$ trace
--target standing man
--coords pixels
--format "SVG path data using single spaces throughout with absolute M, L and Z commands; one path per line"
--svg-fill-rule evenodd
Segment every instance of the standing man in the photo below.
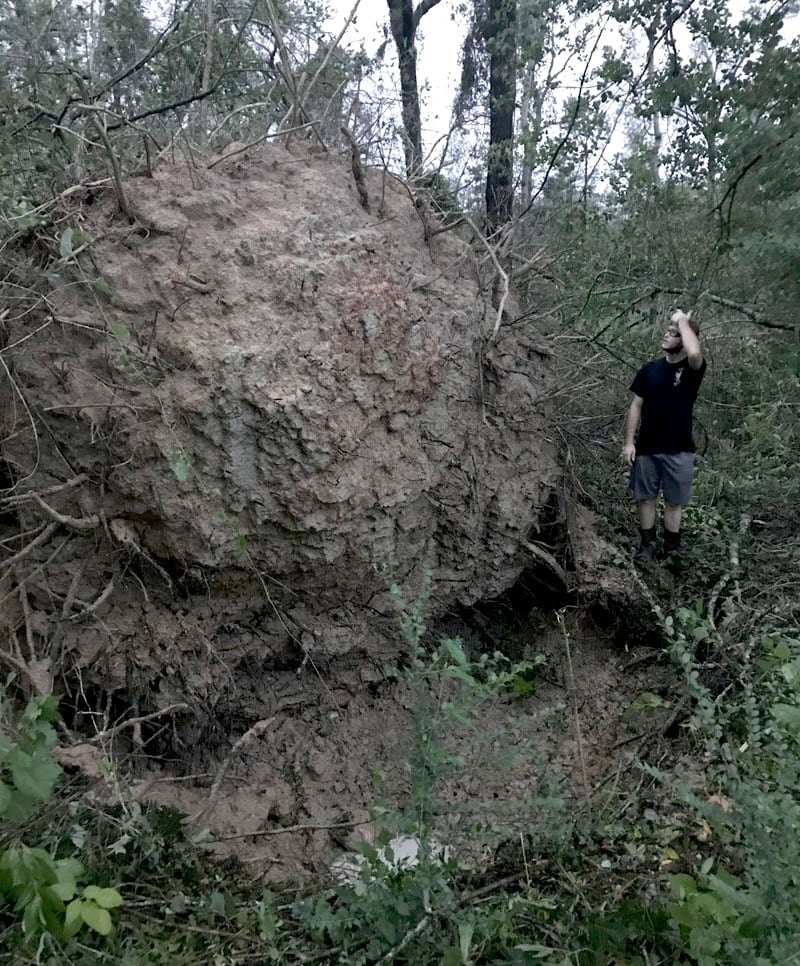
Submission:
M 703 357 L 699 339 L 699 325 L 680 309 L 672 315 L 661 344 L 666 357 L 646 363 L 638 372 L 630 388 L 634 396 L 625 420 L 625 440 L 622 452 L 623 461 L 631 467 L 630 490 L 638 506 L 641 541 L 633 559 L 643 562 L 655 559 L 657 553 L 656 536 L 656 501 L 661 490 L 664 498 L 664 555 L 667 562 L 677 563 L 682 512 L 691 497 L 694 466 L 694 444 L 692 436 L 692 411 L 707 365 Z

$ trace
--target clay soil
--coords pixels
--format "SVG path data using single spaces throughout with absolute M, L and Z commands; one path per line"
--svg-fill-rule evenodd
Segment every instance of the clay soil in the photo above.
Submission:
M 299 672 L 294 703 L 284 686 L 282 707 L 264 723 L 263 733 L 236 749 L 236 734 L 214 756 L 195 746 L 188 771 L 176 775 L 169 766 L 151 760 L 128 788 L 134 798 L 175 808 L 187 816 L 188 830 L 220 857 L 238 857 L 256 878 L 268 882 L 298 881 L 329 872 L 332 864 L 360 841 L 371 841 L 380 829 L 397 830 L 400 811 L 411 809 L 411 767 L 419 695 L 406 680 L 385 678 L 354 694 L 331 692 L 309 667 Z M 596 628 L 567 624 L 568 648 L 561 626 L 529 627 L 517 636 L 530 657 L 540 653 L 546 657 L 532 694 L 520 698 L 509 692 L 480 707 L 474 729 L 447 723 L 443 730 L 444 745 L 463 756 L 463 763 L 444 774 L 435 787 L 437 839 L 464 863 L 477 863 L 491 854 L 500 842 L 557 821 L 557 807 L 542 804 L 543 800 L 581 801 L 600 786 L 613 785 L 629 767 L 631 751 L 640 750 L 670 719 L 669 705 L 645 719 L 627 711 L 638 694 L 667 690 L 668 671 L 651 648 L 625 649 Z M 438 707 L 453 694 L 439 681 L 422 696 Z M 382 803 L 388 810 L 376 819 L 374 807 Z M 224 769 L 224 782 L 214 782 Z

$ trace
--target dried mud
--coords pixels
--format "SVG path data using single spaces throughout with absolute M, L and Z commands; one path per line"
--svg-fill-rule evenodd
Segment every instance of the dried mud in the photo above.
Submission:
M 200 753 L 192 764 L 207 774 L 186 782 L 156 762 L 126 790 L 132 797 L 177 809 L 188 817 L 187 829 L 220 857 L 237 857 L 254 877 L 269 882 L 295 881 L 330 873 L 331 864 L 360 842 L 373 840 L 378 828 L 395 826 L 399 809 L 412 814 L 410 763 L 415 748 L 414 726 L 418 695 L 405 681 L 388 680 L 352 695 L 331 691 L 306 668 L 297 680 L 302 700 L 267 720 L 265 732 L 236 751 L 234 735 L 214 759 Z M 548 659 L 535 683 L 535 693 L 518 699 L 508 692 L 480 709 L 475 730 L 446 724 L 443 744 L 464 757 L 463 765 L 443 774 L 436 787 L 435 837 L 463 863 L 479 865 L 505 840 L 543 828 L 548 836 L 560 813 L 557 798 L 567 806 L 587 792 L 628 772 L 629 752 L 659 729 L 658 717 L 641 718 L 625 713 L 638 694 L 666 687 L 669 677 L 651 648 L 625 649 L 593 627 L 569 627 L 569 660 L 561 627 L 522 629 L 514 643 L 528 655 L 543 654 Z M 209 795 L 222 761 L 230 765 L 215 796 Z M 437 694 L 425 693 L 435 703 L 447 699 L 448 691 L 437 684 Z M 388 805 L 387 815 L 375 821 L 372 810 L 380 802 Z

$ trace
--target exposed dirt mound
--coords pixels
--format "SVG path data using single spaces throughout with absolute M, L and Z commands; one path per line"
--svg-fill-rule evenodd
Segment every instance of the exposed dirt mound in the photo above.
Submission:
M 5 320 L 5 355 L 17 385 L 5 385 L 7 412 L 3 449 L 14 485 L 10 503 L 26 531 L 0 590 L 15 607 L 6 627 L 26 629 L 31 649 L 59 668 L 78 668 L 84 685 L 156 708 L 174 702 L 248 721 L 269 715 L 298 668 L 328 672 L 333 692 L 380 676 L 380 663 L 399 649 L 390 581 L 414 597 L 428 569 L 436 592 L 429 609 L 433 618 L 505 591 L 531 563 L 531 548 L 552 509 L 561 473 L 545 421 L 549 377 L 534 336 L 521 324 L 507 324 L 490 340 L 495 316 L 484 300 L 482 272 L 469 247 L 448 233 L 430 235 L 405 186 L 385 173 L 369 172 L 370 213 L 362 208 L 347 165 L 301 149 L 274 148 L 207 168 L 169 166 L 125 186 L 133 220 L 120 215 L 110 193 L 87 197 L 71 214 L 81 233 L 62 241 L 62 266 L 48 273 L 50 291 Z

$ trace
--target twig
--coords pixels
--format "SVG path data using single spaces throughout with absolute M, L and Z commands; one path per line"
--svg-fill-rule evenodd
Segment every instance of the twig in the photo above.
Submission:
M 229 753 L 219 768 L 212 784 L 208 798 L 199 810 L 185 819 L 185 824 L 193 823 L 205 815 L 216 800 L 221 786 L 236 754 L 247 744 L 252 740 L 263 735 L 274 721 L 274 717 L 258 721 L 235 742 Z
M 393 962 L 396 956 L 415 938 L 422 933 L 428 925 L 430 921 L 429 917 L 425 916 L 410 930 L 404 936 L 398 944 L 396 945 L 378 961 L 379 964 Z
M 370 824 L 371 819 L 357 822 L 353 821 L 324 824 L 309 823 L 264 830 L 259 830 L 228 835 L 211 839 L 204 839 L 203 844 L 216 844 L 222 842 L 247 838 L 264 837 L 298 832 L 355 828 L 362 825 Z
M 29 500 L 38 495 L 40 497 L 52 495 L 85 482 L 88 478 L 88 474 L 80 474 L 71 479 L 62 483 L 47 488 L 41 491 L 34 492 L 30 491 L 25 492 L 0 499 L 0 504 L 4 507 L 10 507 Z
M 8 560 L 4 562 L 4 567 L 8 568 L 10 565 L 15 564 L 23 559 L 31 553 L 34 549 L 47 541 L 50 537 L 58 528 L 58 523 L 49 524 L 24 548 Z
M 353 133 L 346 126 L 342 125 L 339 129 L 349 142 L 351 150 L 351 168 L 359 196 L 361 206 L 365 211 L 370 212 L 369 199 L 364 171 L 360 157 L 360 149 Z
M 136 727 L 148 721 L 153 720 L 175 711 L 184 710 L 188 710 L 189 706 L 184 703 L 176 703 L 158 711 L 149 714 L 128 719 L 121 723 L 96 734 L 88 740 L 88 743 L 93 743 L 105 740 L 130 727 Z
M 100 516 L 95 514 L 89 517 L 84 517 L 78 518 L 62 514 L 57 511 L 48 504 L 37 494 L 32 494 L 33 501 L 49 516 L 58 523 L 76 530 L 92 530 L 98 527 L 102 522 Z
M 94 602 L 88 605 L 83 605 L 84 609 L 78 613 L 72 615 L 67 619 L 72 622 L 84 617 L 96 611 L 106 601 L 113 591 L 115 584 L 113 576 L 104 589 Z
M 278 620 L 291 640 L 300 648 L 304 655 L 303 665 L 308 660 L 318 679 L 325 689 L 334 708 L 338 711 L 342 710 L 316 664 L 311 653 L 303 643 L 292 631 L 270 595 L 268 587 L 249 550 L 246 547 L 244 551 L 253 571 L 260 583 L 266 598 Z
M 212 169 L 219 164 L 246 151 L 264 141 L 269 139 L 313 127 L 313 122 L 309 121 L 298 125 L 289 129 L 275 132 L 268 132 L 259 136 L 253 140 L 230 151 L 213 160 L 206 165 L 206 169 Z
M 740 541 L 750 527 L 751 517 L 748 513 L 743 513 L 740 518 L 738 537 L 731 541 L 729 554 L 730 564 L 730 575 L 734 584 L 734 591 L 739 607 L 742 606 L 741 588 L 739 582 L 740 562 L 739 557 Z M 731 606 L 723 620 L 721 626 L 724 630 L 733 619 L 737 611 Z
M 506 301 L 508 297 L 510 284 L 508 274 L 502 267 L 496 253 L 495 249 L 478 229 L 473 220 L 464 214 L 463 220 L 472 228 L 473 232 L 486 249 L 494 265 L 496 271 L 502 281 L 503 289 L 502 295 L 497 309 L 497 313 L 492 333 L 490 338 L 494 339 L 496 336 L 502 321 Z
M 29 659 L 32 663 L 36 661 L 37 657 L 34 646 L 31 609 L 26 587 L 18 566 L 16 568 L 20 601 L 23 611 Z
M 588 777 L 584 753 L 581 723 L 578 704 L 578 699 L 568 633 L 563 609 L 556 612 L 557 621 L 561 629 L 565 645 L 569 680 L 568 689 L 572 698 L 576 732 L 576 741 L 578 750 L 584 788 L 588 798 Z
M 544 563 L 553 573 L 557 577 L 565 588 L 568 584 L 566 572 L 550 553 L 537 545 L 531 542 L 524 540 L 520 540 L 520 545 L 538 560 Z
M 302 97 L 299 104 L 299 108 L 301 112 L 303 111 L 309 96 L 321 75 L 327 66 L 332 55 L 337 50 L 348 27 L 355 17 L 362 0 L 356 0 L 338 35 L 334 41 L 329 47 L 317 70 L 308 84 L 304 88 L 301 81 L 300 90 Z
M 22 482 L 33 477 L 39 465 L 41 458 L 40 442 L 35 420 L 25 397 L 14 378 L 5 361 L 1 352 L 0 354 L 0 362 L 11 387 L 19 398 L 28 417 L 35 442 L 36 454 L 33 468 L 28 473 L 22 480 L 17 481 L 17 485 Z

